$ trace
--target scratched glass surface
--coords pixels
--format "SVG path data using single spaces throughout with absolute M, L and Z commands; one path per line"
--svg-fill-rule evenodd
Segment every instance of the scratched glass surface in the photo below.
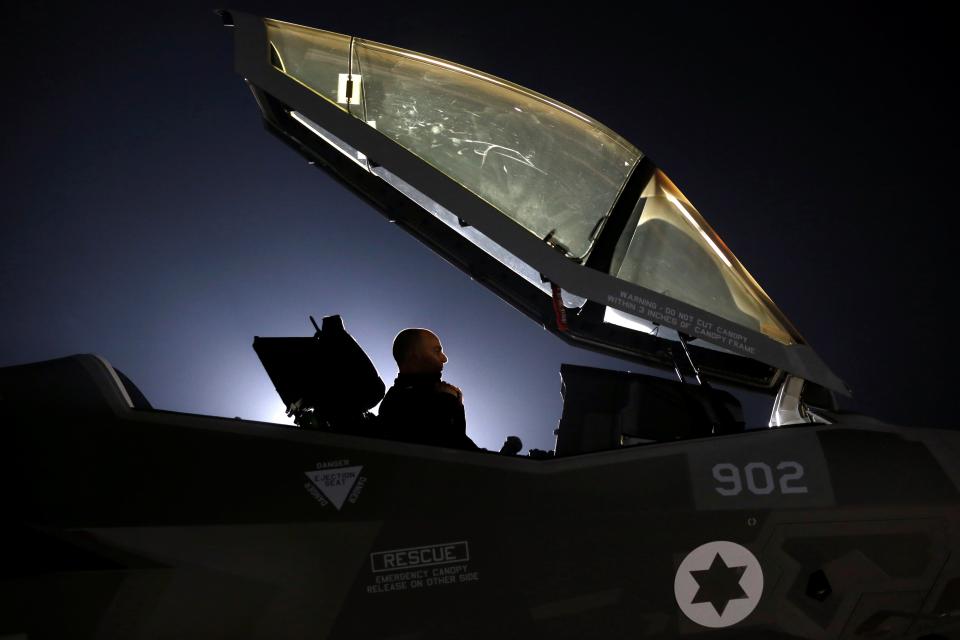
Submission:
M 657 170 L 646 186 L 635 208 L 627 229 L 634 228 L 622 237 L 611 270 L 612 275 L 707 311 L 744 327 L 750 328 L 784 344 L 794 344 L 798 338 L 771 300 L 691 203 L 661 171 Z M 695 336 L 710 337 L 699 331 L 715 331 L 715 327 L 691 327 L 687 332 Z
M 354 38 L 352 68 L 349 59 L 351 40 L 349 36 L 266 20 L 272 62 L 283 72 L 372 126 L 452 178 L 533 233 L 579 259 L 585 257 L 630 172 L 642 155 L 636 148 L 606 127 L 553 100 L 493 76 L 413 52 Z M 765 293 L 673 183 L 659 170 L 647 185 L 618 248 L 611 274 L 710 312 L 788 345 L 799 339 Z M 532 282 L 540 280 L 528 267 L 498 247 L 492 254 Z M 352 73 L 357 94 L 346 105 L 345 78 Z M 476 232 L 468 239 L 488 249 L 493 243 Z M 363 157 L 353 149 L 345 152 L 360 163 Z M 568 306 L 582 304 L 582 299 L 564 300 Z M 474 231 L 455 224 L 465 234 Z M 451 227 L 455 217 L 447 211 Z
M 271 48 L 271 63 L 287 75 L 303 84 L 342 109 L 346 110 L 346 104 L 338 104 L 338 89 L 340 81 L 340 75 L 348 73 L 350 37 L 343 35 L 268 19 L 264 19 Z
M 363 75 L 362 107 L 350 110 L 383 133 L 453 179 L 539 237 L 579 259 L 588 253 L 600 223 L 609 213 L 640 152 L 615 133 L 570 108 L 508 82 L 466 68 L 415 53 L 355 39 L 354 73 Z

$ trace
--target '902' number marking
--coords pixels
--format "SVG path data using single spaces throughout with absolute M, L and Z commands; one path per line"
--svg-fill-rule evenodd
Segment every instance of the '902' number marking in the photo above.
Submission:
M 779 487 L 780 494 L 804 494 L 808 492 L 807 486 L 801 483 L 804 473 L 804 468 L 800 463 L 793 461 L 783 461 L 776 465 L 776 474 L 767 463 L 759 462 L 752 462 L 745 465 L 742 470 L 737 465 L 729 463 L 719 463 L 713 466 L 712 472 L 715 479 L 720 484 L 714 488 L 722 496 L 735 496 L 741 494 L 745 485 L 749 493 L 756 495 L 769 495 Z

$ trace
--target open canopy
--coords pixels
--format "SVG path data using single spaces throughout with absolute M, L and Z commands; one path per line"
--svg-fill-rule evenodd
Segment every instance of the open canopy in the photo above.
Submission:
M 269 129 L 361 195 L 453 263 L 560 336 L 576 344 L 661 367 L 675 368 L 677 335 L 688 336 L 694 361 L 706 376 L 747 387 L 773 389 L 787 372 L 842 393 L 847 387 L 822 362 L 679 189 L 633 145 L 595 120 L 554 100 L 504 80 L 433 57 L 353 37 L 233 12 L 224 17 L 236 27 L 237 69 L 249 82 Z

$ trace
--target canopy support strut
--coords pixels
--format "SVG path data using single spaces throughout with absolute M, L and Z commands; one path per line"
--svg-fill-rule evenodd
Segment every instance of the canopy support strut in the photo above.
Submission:
M 706 380 L 702 378 L 700 372 L 691 355 L 687 342 L 690 337 L 678 331 L 677 335 L 681 346 L 693 372 L 695 378 L 700 386 L 709 388 L 710 386 Z

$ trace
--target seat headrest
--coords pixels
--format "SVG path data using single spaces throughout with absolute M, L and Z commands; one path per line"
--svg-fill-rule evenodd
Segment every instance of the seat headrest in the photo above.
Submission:
M 340 315 L 324 317 L 321 328 L 314 337 L 255 337 L 253 347 L 286 407 L 299 401 L 301 409 L 312 409 L 319 419 L 363 413 L 373 407 L 384 397 L 385 386 L 372 362 L 360 346 L 345 329 Z

